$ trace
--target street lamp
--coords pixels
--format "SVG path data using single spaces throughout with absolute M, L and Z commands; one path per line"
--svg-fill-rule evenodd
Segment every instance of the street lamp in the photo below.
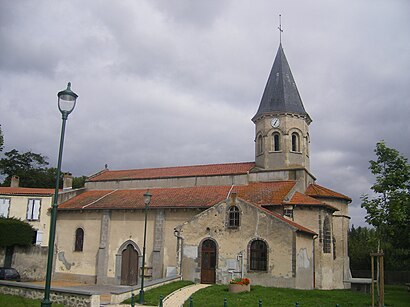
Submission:
M 144 195 L 144 200 L 145 206 L 144 213 L 145 211 L 144 231 L 143 251 L 142 266 L 141 287 L 139 295 L 139 302 L 140 304 L 144 304 L 144 285 L 145 265 L 146 244 L 146 235 L 147 219 L 147 215 L 148 207 L 151 201 L 152 194 L 151 194 L 148 189 L 147 191 Z
M 60 140 L 59 152 L 57 169 L 55 189 L 51 213 L 50 230 L 49 234 L 48 253 L 47 267 L 45 288 L 44 297 L 41 303 L 41 306 L 50 306 L 53 304 L 50 300 L 50 293 L 51 279 L 54 249 L 55 235 L 56 228 L 57 208 L 59 185 L 64 139 L 66 121 L 69 115 L 73 110 L 76 104 L 76 100 L 78 95 L 71 91 L 71 83 L 69 82 L 65 90 L 61 91 L 57 94 L 58 98 L 58 107 L 62 115 L 62 124 Z

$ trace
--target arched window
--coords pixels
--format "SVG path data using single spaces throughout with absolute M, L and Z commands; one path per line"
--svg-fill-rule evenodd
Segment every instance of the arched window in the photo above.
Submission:
M 240 212 L 237 206 L 233 206 L 229 208 L 228 213 L 228 224 L 229 228 L 236 228 L 240 226 Z
M 274 132 L 276 133 L 273 133 L 273 139 L 272 137 L 273 145 L 273 151 L 280 151 L 280 134 L 278 132 Z
M 259 135 L 257 138 L 257 152 L 258 154 L 262 154 L 263 152 L 263 139 L 262 135 Z
M 329 218 L 327 215 L 324 220 L 323 227 L 323 252 L 326 253 L 331 253 L 331 231 Z
M 267 246 L 265 242 L 261 240 L 255 240 L 251 243 L 250 248 L 250 266 L 250 270 L 257 271 L 266 271 L 267 269 Z
M 84 230 L 81 228 L 77 228 L 75 234 L 75 247 L 74 251 L 83 251 L 84 235 Z
M 299 152 L 300 150 L 300 142 L 298 133 L 294 132 L 292 134 L 292 151 L 295 152 Z

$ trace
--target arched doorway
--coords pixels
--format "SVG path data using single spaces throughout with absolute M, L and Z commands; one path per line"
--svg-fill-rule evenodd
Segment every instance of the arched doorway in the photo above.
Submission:
M 216 268 L 216 243 L 212 240 L 208 239 L 202 242 L 201 253 L 201 283 L 209 284 L 213 284 L 216 280 L 216 276 L 215 272 Z
M 138 251 L 134 249 L 133 244 L 128 244 L 126 248 L 122 251 L 121 268 L 121 285 L 136 285 L 138 282 L 138 260 L 139 258 Z

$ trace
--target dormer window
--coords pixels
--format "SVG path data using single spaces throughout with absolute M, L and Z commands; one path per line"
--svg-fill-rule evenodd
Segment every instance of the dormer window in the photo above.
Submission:
M 238 228 L 240 225 L 240 212 L 238 207 L 236 206 L 231 206 L 228 211 L 228 227 L 231 228 Z

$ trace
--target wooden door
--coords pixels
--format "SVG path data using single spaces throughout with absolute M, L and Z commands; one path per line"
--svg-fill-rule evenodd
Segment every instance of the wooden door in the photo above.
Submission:
M 216 245 L 214 241 L 210 240 L 206 240 L 202 243 L 201 254 L 201 283 L 212 284 L 214 284 L 216 280 L 216 276 L 215 272 L 216 266 Z
M 121 284 L 124 285 L 136 285 L 138 281 L 138 253 L 130 243 L 123 251 L 122 253 L 121 272 Z

